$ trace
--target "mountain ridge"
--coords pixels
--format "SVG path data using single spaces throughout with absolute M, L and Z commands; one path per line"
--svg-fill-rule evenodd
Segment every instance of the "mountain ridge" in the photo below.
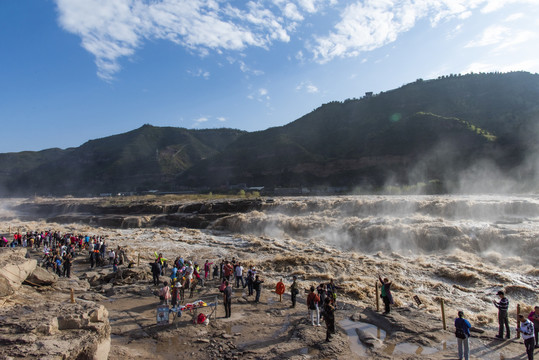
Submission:
M 450 191 L 461 182 L 462 175 L 488 165 L 495 174 L 502 174 L 512 181 L 534 182 L 537 172 L 539 112 L 539 75 L 522 72 L 504 73 L 453 75 L 432 80 L 419 80 L 389 91 L 356 99 L 330 102 L 285 125 L 254 132 L 223 128 L 199 130 L 145 125 L 129 132 L 89 141 L 77 148 L 49 149 L 43 151 L 0 154 L 1 188 L 10 193 L 33 194 L 61 194 L 139 191 L 154 189 L 177 191 L 188 189 L 222 189 L 234 184 L 271 187 L 331 187 L 376 189 L 388 184 L 405 185 L 434 180 L 446 184 L 444 191 Z M 35 173 L 70 174 L 65 176 L 34 177 Z

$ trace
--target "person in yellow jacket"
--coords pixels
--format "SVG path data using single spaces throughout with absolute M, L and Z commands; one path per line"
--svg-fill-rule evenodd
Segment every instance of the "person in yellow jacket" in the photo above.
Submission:
M 162 253 L 160 253 L 154 252 L 155 257 L 161 264 L 161 276 L 165 276 L 167 264 L 168 259 L 167 259 L 163 257 Z

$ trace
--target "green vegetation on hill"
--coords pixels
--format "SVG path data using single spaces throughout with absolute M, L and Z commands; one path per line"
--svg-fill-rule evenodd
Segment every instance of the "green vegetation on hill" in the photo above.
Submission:
M 4 174 L 3 187 L 11 193 L 44 194 L 123 192 L 154 189 L 173 191 L 189 188 L 221 187 L 228 184 L 245 183 L 249 186 L 284 187 L 305 187 L 326 186 L 376 189 L 385 185 L 413 187 L 417 184 L 436 184 L 436 191 L 444 190 L 444 185 L 459 183 L 465 174 L 489 167 L 521 184 L 532 182 L 539 171 L 537 162 L 539 118 L 539 75 L 522 72 L 506 73 L 454 75 L 433 80 L 419 80 L 396 89 L 371 96 L 326 104 L 287 125 L 250 133 L 229 129 L 193 130 L 145 126 L 127 133 L 87 142 L 78 148 L 65 150 L 53 149 L 35 153 L 0 154 L 0 165 Z

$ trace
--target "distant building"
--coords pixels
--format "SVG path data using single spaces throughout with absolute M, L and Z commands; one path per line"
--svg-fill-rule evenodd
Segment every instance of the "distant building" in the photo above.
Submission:
M 231 190 L 243 190 L 247 189 L 247 184 L 245 183 L 238 183 L 240 184 L 230 185 L 229 184 L 228 189 Z
M 373 92 L 366 92 L 365 94 L 365 98 L 371 98 L 373 96 Z

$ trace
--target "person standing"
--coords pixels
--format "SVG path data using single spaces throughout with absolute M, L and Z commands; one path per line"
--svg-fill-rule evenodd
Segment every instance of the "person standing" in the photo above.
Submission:
M 381 289 L 381 296 L 383 300 L 385 306 L 385 310 L 383 314 L 389 314 L 390 312 L 390 304 L 393 304 L 393 300 L 390 288 L 391 288 L 392 283 L 386 278 L 383 279 L 379 276 L 378 275 L 380 283 L 382 284 Z
M 312 325 L 315 326 L 320 326 L 320 318 L 319 307 L 320 297 L 315 292 L 315 288 L 316 287 L 312 286 L 310 288 L 310 292 L 307 297 L 307 304 L 309 311 Z M 315 313 L 316 315 L 316 323 L 315 325 L 314 319 Z
M 159 282 L 159 277 L 161 273 L 161 266 L 158 259 L 154 259 L 156 260 L 152 263 L 148 263 L 151 267 L 151 271 L 152 273 L 154 286 L 157 286 Z
M 295 276 L 293 276 L 293 282 L 290 288 L 291 294 L 291 299 L 292 303 L 291 308 L 295 308 L 296 304 L 296 297 L 299 292 L 298 286 L 297 281 L 296 283 L 297 277 Z
M 516 329 L 517 333 L 521 333 L 523 338 L 526 351 L 529 360 L 533 360 L 534 356 L 534 346 L 535 342 L 534 337 L 534 326 L 532 322 L 519 313 L 518 318 L 521 323 L 520 328 Z
M 213 262 L 209 262 L 209 260 L 206 260 L 204 266 L 204 279 L 205 281 L 209 281 L 209 276 L 211 272 L 211 267 L 213 264 Z
M 231 281 L 231 277 L 233 274 L 233 265 L 226 261 L 223 269 L 224 275 L 225 280 L 229 282 Z
M 539 348 L 539 306 L 535 306 L 534 311 L 530 312 L 529 316 L 528 314 L 528 319 L 533 323 L 534 327 L 535 347 L 535 348 Z
M 260 279 L 258 275 L 257 274 L 253 283 L 253 287 L 256 292 L 255 301 L 255 303 L 259 303 L 262 287 L 262 285 L 260 284 L 264 283 L 264 281 Z
M 325 300 L 327 292 L 326 285 L 325 283 L 321 283 L 317 288 L 317 291 L 320 298 L 320 303 L 321 307 L 323 307 L 325 303 Z
M 225 287 L 223 291 L 223 301 L 225 309 L 225 318 L 230 318 L 231 314 L 231 307 L 232 293 L 232 289 L 228 281 L 225 280 Z
M 498 308 L 498 312 L 499 332 L 496 338 L 503 339 L 504 327 L 505 325 L 506 333 L 506 339 L 510 339 L 510 331 L 509 327 L 508 316 L 509 300 L 505 296 L 503 291 L 498 291 L 497 294 L 500 298 L 500 302 L 493 300 L 493 304 Z
M 326 342 L 329 342 L 332 334 L 335 334 L 335 318 L 334 311 L 335 313 L 334 299 L 330 298 L 331 297 L 326 297 L 324 307 L 324 319 L 326 323 Z
M 248 296 L 249 296 L 253 295 L 254 283 L 254 282 L 256 275 L 256 269 L 254 266 L 250 266 L 250 267 L 247 274 L 247 278 Z
M 159 293 L 162 306 L 163 305 L 169 306 L 169 301 L 172 297 L 171 298 L 170 288 L 167 281 L 164 281 L 163 285 L 164 285 L 161 289 Z
M 235 275 L 235 287 L 237 288 L 239 287 L 239 283 L 241 280 L 241 284 L 242 288 L 245 287 L 243 276 L 243 266 L 238 262 L 234 269 Z
M 464 318 L 464 314 L 463 311 L 458 311 L 458 316 L 455 320 L 454 324 L 456 329 L 455 334 L 457 338 L 458 348 L 458 352 L 459 360 L 466 359 L 464 360 L 469 360 L 469 343 L 470 331 L 471 325 L 468 320 Z
M 285 290 L 285 286 L 281 278 L 280 281 L 276 284 L 276 288 L 275 293 L 279 295 L 279 302 L 282 302 L 282 295 L 284 294 Z
M 63 276 L 69 278 L 70 278 L 72 262 L 72 258 L 71 254 L 67 253 L 63 256 Z

